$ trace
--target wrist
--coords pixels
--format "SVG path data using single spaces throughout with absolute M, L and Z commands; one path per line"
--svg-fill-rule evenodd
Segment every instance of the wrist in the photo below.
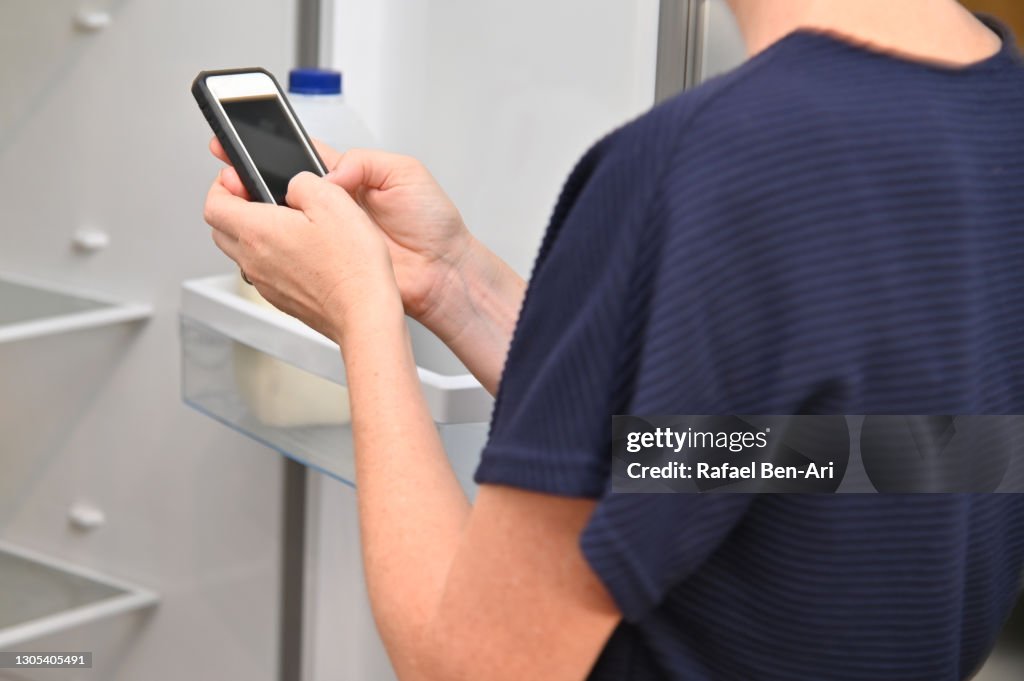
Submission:
M 337 343 L 344 353 L 346 347 L 367 338 L 374 339 L 379 338 L 381 334 L 390 334 L 405 329 L 405 316 L 400 295 L 393 280 L 374 287 L 368 287 L 364 294 L 352 297 L 352 302 L 345 304 L 338 303 L 329 306 L 327 317 L 331 320 L 328 336 Z
M 406 313 L 411 317 L 429 328 L 430 320 L 440 315 L 450 304 L 465 270 L 479 257 L 482 247 L 465 226 L 461 226 L 461 233 L 457 237 L 446 239 L 443 252 L 431 255 L 416 266 L 420 268 L 415 278 L 422 278 L 423 287 L 418 284 L 412 287 L 408 293 L 403 293 Z
M 407 306 L 407 314 L 436 334 L 438 330 L 434 328 L 464 305 L 467 294 L 467 281 L 473 278 L 480 266 L 475 262 L 483 257 L 483 246 L 466 230 L 463 237 L 447 251 L 445 255 L 432 263 L 431 284 L 426 295 L 413 306 Z
M 473 236 L 468 234 L 466 246 L 445 265 L 438 277 L 428 302 L 415 318 L 443 341 L 450 346 L 473 326 L 481 321 L 501 325 L 508 321 L 514 326 L 525 291 L 525 282 L 501 259 Z

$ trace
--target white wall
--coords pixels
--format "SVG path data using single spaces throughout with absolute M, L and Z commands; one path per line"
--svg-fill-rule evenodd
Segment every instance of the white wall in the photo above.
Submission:
M 37 643 L 48 650 L 93 650 L 96 668 L 90 673 L 58 677 L 110 681 L 257 680 L 275 678 L 281 457 L 181 405 L 177 326 L 178 288 L 182 279 L 233 269 L 211 243 L 200 213 L 203 196 L 218 165 L 205 151 L 210 134 L 189 93 L 191 78 L 202 68 L 260 64 L 284 74 L 292 59 L 293 2 L 285 0 L 4 0 L 0 8 L 0 268 L 155 305 L 156 317 L 138 331 L 93 332 L 0 348 L 0 475 L 17 494 L 0 499 L 0 538 L 134 581 L 159 591 L 164 601 L 151 616 L 84 628 Z M 69 529 L 66 508 L 77 500 L 90 500 L 106 512 L 109 523 L 91 535 Z M 102 227 L 113 236 L 110 249 L 92 257 L 73 252 L 69 238 L 83 223 Z M 115 9 L 111 28 L 93 35 L 74 31 L 70 19 L 80 5 Z
M 384 147 L 421 157 L 454 199 L 473 231 L 524 274 L 528 274 L 561 185 L 580 155 L 602 135 L 648 108 L 653 101 L 658 7 L 656 0 L 524 0 L 498 3 L 473 0 L 335 0 L 333 64 L 344 71 L 346 99 L 361 113 Z M 393 677 L 373 627 L 362 582 L 354 490 L 322 478 L 314 485 L 321 500 L 313 506 L 311 632 L 308 639 L 311 679 L 385 679 Z

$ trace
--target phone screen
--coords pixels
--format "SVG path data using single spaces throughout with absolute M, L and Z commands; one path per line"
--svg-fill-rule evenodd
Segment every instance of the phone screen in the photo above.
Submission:
M 226 114 L 277 204 L 286 205 L 285 198 L 289 181 L 298 173 L 308 171 L 321 175 L 318 164 L 307 150 L 299 131 L 292 123 L 283 105 L 277 96 L 270 95 L 225 99 L 219 100 Z

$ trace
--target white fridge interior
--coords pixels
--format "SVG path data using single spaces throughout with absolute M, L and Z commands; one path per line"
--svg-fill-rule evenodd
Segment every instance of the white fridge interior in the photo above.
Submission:
M 284 79 L 296 53 L 296 1 L 10 0 L 0 8 L 0 80 L 9 94 L 0 105 L 0 379 L 0 533 L 7 568 L 24 578 L 28 557 L 55 579 L 31 582 L 58 601 L 64 584 L 83 585 L 86 603 L 70 599 L 63 618 L 42 629 L 0 629 L 23 650 L 92 650 L 95 668 L 80 678 L 160 681 L 183 678 L 279 679 L 283 453 L 312 465 L 307 491 L 302 652 L 303 679 L 393 678 L 365 602 L 350 461 L 319 456 L 346 443 L 345 424 L 301 431 L 252 417 L 239 385 L 238 356 L 254 351 L 340 386 L 344 377 L 336 350 L 323 338 L 246 306 L 235 293 L 233 266 L 213 247 L 201 214 L 202 198 L 219 165 L 206 151 L 209 131 L 187 90 L 198 70 L 261 64 Z M 448 191 L 477 235 L 526 276 L 562 183 L 582 153 L 600 137 L 653 105 L 658 77 L 680 85 L 725 70 L 742 59 L 742 46 L 721 0 L 527 0 L 511 3 L 447 0 L 322 0 L 315 3 L 321 62 L 344 71 L 344 93 L 384 148 L 420 157 Z M 491 401 L 446 351 L 417 329 L 421 378 L 468 490 Z M 658 33 L 672 2 L 694 7 L 693 39 L 666 43 Z M 0 680 L 59 678 L 45 672 L 11 675 L 0 670 Z M 202 651 L 199 664 L 182 651 Z

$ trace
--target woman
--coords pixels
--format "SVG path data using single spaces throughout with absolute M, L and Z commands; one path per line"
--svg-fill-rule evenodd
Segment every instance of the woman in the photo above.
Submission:
M 743 67 L 651 111 L 598 143 L 574 170 L 558 204 L 524 301 L 525 283 L 468 233 L 457 211 L 424 168 L 412 159 L 373 151 L 321 152 L 333 170 L 326 180 L 302 173 L 289 184 L 288 208 L 247 203 L 236 173 L 225 168 L 209 192 L 205 213 L 217 245 L 241 267 L 266 299 L 339 342 L 351 396 L 364 559 L 374 615 L 400 679 L 958 679 L 966 678 L 986 657 L 1017 592 L 1024 558 L 1024 504 L 1017 495 L 953 496 L 638 495 L 608 493 L 608 423 L 612 414 L 913 414 L 1024 413 L 1024 277 L 1024 67 L 1005 29 L 972 16 L 951 0 L 731 0 L 753 58 Z M 454 478 L 419 389 L 403 314 L 414 316 L 444 340 L 497 399 L 490 438 L 478 471 L 479 495 L 471 507 Z

